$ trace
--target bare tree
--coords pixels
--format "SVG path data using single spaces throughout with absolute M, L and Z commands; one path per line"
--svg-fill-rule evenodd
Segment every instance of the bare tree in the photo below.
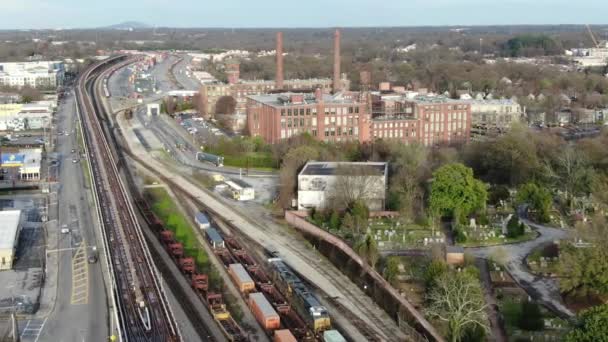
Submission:
M 458 342 L 462 340 L 463 335 L 467 329 L 472 329 L 478 327 L 488 331 L 487 318 L 485 313 L 486 307 L 482 290 L 479 281 L 472 272 L 465 269 L 456 273 L 452 272 L 446 272 L 439 277 L 436 282 L 428 297 L 431 304 L 427 311 L 430 316 L 438 319 L 448 324 L 449 332 L 449 338 L 451 342 Z
M 366 202 L 367 199 L 373 198 L 376 194 L 378 186 L 384 189 L 384 184 L 378 184 L 383 180 L 378 175 L 376 170 L 366 167 L 355 165 L 342 164 L 337 167 L 336 172 L 336 180 L 333 187 L 333 192 L 330 196 L 330 202 L 335 209 L 343 209 L 348 207 L 353 203 L 359 201 Z
M 215 110 L 215 114 L 234 114 L 235 112 L 237 103 L 233 96 L 221 96 L 217 101 Z

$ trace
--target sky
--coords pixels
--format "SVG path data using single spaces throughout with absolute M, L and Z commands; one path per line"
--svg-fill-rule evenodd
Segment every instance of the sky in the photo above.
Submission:
M 137 21 L 153 26 L 188 27 L 309 27 L 394 26 L 493 25 L 540 24 L 608 24 L 608 0 L 302 0 L 105 0 L 0 0 L 0 29 L 83 28 L 101 27 L 128 21 Z

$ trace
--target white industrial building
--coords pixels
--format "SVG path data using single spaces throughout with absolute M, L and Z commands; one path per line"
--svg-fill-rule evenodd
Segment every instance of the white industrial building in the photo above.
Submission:
M 0 63 L 0 85 L 21 88 L 27 86 L 34 88 L 55 88 L 63 85 L 65 74 L 65 70 L 64 63 L 60 61 L 37 61 L 35 62 L 14 62 Z
M 12 267 L 19 234 L 22 222 L 21 210 L 8 210 L 6 211 L 0 211 L 0 270 L 10 270 Z
M 236 200 L 240 201 L 244 201 L 253 200 L 255 196 L 254 188 L 252 186 L 240 179 L 232 179 L 224 183 L 228 185 L 231 196 Z
M 339 191 L 344 197 L 362 199 L 372 211 L 384 210 L 386 201 L 388 173 L 388 163 L 380 162 L 312 162 L 307 163 L 298 175 L 298 209 L 302 210 L 324 208 L 329 204 L 333 196 L 337 196 Z
M 14 104 L 0 105 L 0 131 L 12 131 L 35 130 L 48 128 L 50 122 L 56 106 L 56 102 L 52 101 L 39 101 L 34 103 L 24 104 Z

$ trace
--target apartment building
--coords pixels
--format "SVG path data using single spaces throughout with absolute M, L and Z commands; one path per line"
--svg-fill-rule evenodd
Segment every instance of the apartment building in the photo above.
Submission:
M 28 86 L 34 88 L 55 88 L 63 85 L 65 74 L 65 70 L 64 63 L 59 61 L 38 61 L 34 62 L 14 62 L 0 63 L 0 86 L 7 86 L 21 88 Z
M 469 140 L 471 128 L 471 105 L 463 100 L 455 100 L 439 95 L 421 95 L 415 92 L 389 93 L 375 92 L 371 94 L 372 109 L 371 132 L 373 139 L 398 139 L 406 143 L 418 143 L 428 146 L 440 144 L 458 144 Z

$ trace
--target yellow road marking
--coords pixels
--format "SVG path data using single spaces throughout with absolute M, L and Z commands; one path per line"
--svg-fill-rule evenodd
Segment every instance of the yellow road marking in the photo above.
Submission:
M 75 254 L 72 258 L 72 285 L 71 304 L 75 305 L 88 304 L 89 279 L 88 278 L 88 267 L 86 251 L 86 244 L 83 240 L 81 244 L 77 249 Z

